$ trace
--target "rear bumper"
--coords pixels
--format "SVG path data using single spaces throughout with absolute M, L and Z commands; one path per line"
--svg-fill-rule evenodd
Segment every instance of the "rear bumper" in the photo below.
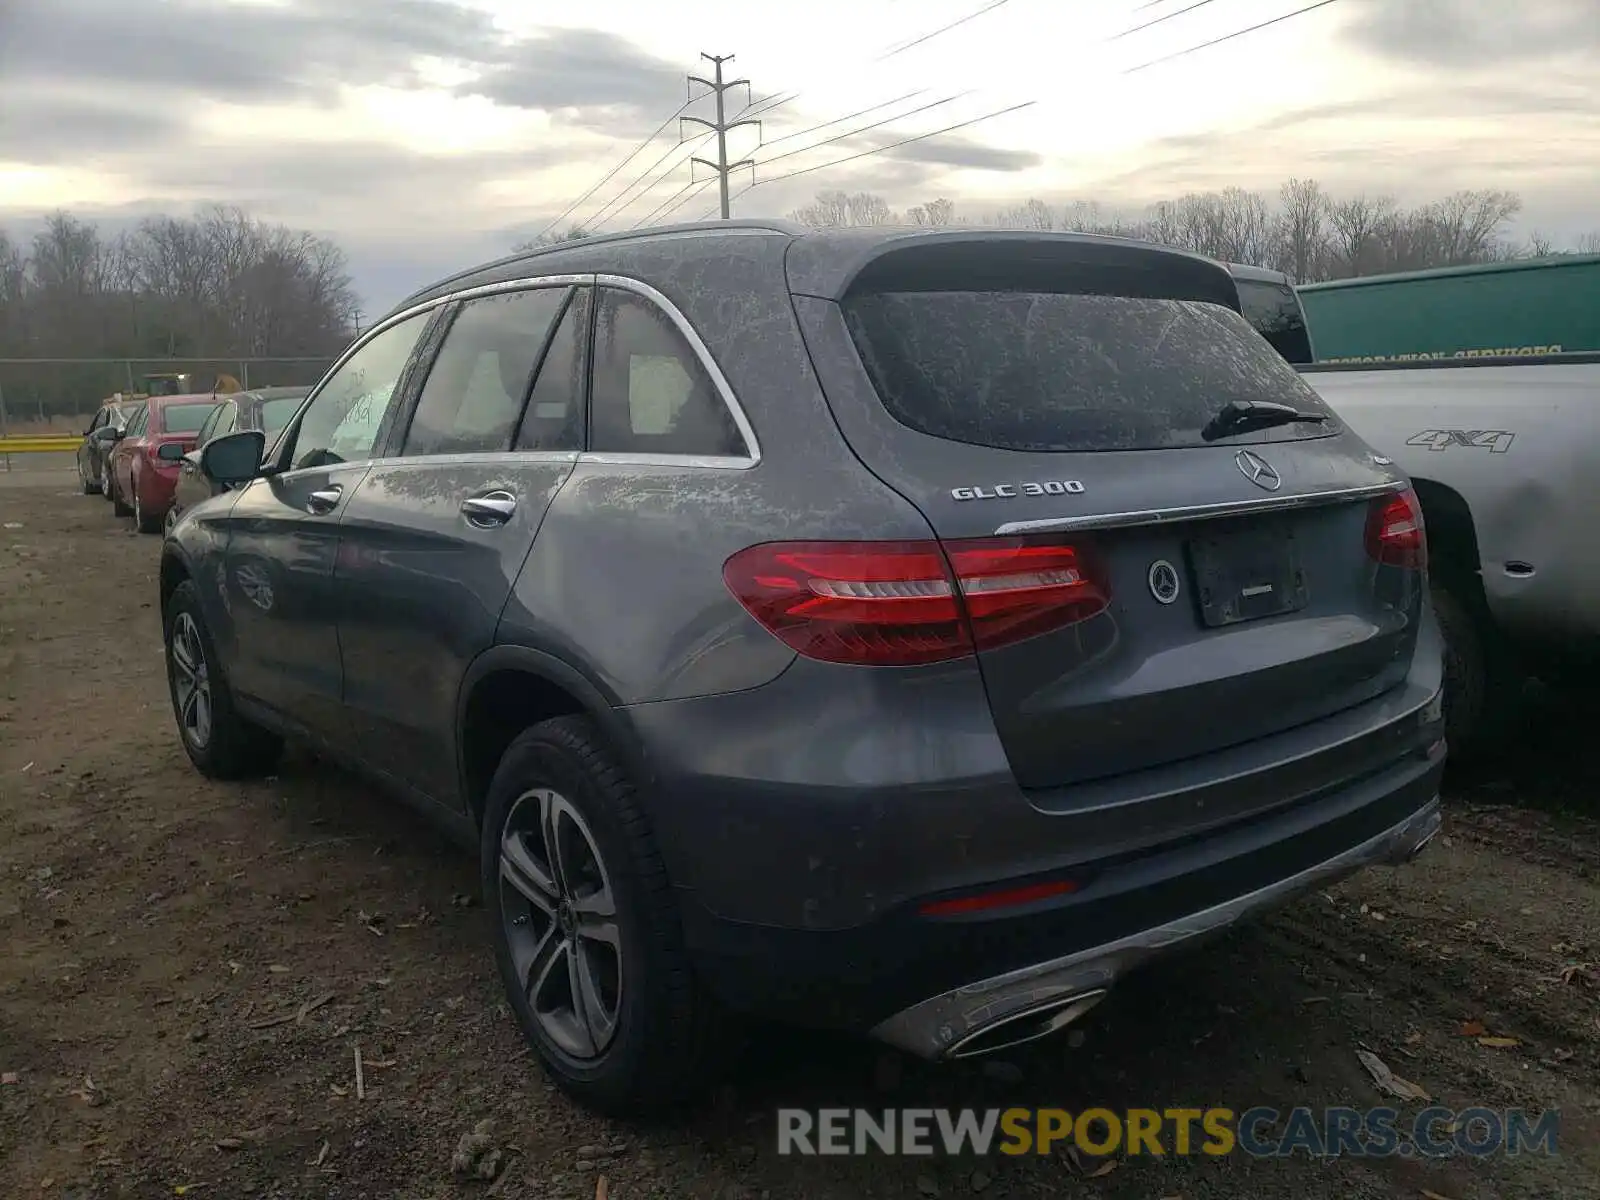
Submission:
M 938 1058 L 960 1053 L 962 1045 L 985 1031 L 1013 1023 L 1027 1014 L 1058 1009 L 1075 1000 L 1091 999 L 1144 962 L 1222 932 L 1237 923 L 1276 908 L 1313 889 L 1333 883 L 1371 865 L 1400 865 L 1418 856 L 1442 825 L 1437 797 L 1409 817 L 1361 843 L 1286 878 L 1231 899 L 1112 941 L 942 992 L 895 1013 L 872 1029 L 873 1036 L 923 1058 Z
M 651 816 L 669 875 L 678 889 L 686 939 L 704 982 L 734 1009 L 813 1026 L 870 1031 L 920 1054 L 945 1055 L 976 1025 L 1114 978 L 1162 948 L 1192 939 L 1366 864 L 1403 857 L 1435 828 L 1444 749 L 1438 633 L 1429 620 L 1406 682 L 1378 699 L 1318 722 L 1213 754 L 1052 793 L 1024 792 L 1008 772 L 976 672 L 885 672 L 827 668 L 800 660 L 776 683 L 749 692 L 625 708 L 653 779 Z M 925 902 L 1039 883 L 1068 884 L 1070 892 L 957 914 L 923 912 Z
M 175 468 L 169 472 L 161 468 L 153 467 L 141 472 L 137 484 L 140 504 L 145 513 L 151 515 L 161 515 L 171 506 L 179 474 Z

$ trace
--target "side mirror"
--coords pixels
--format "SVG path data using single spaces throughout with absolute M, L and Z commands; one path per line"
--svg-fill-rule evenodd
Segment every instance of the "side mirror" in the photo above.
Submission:
M 265 437 L 260 431 L 247 430 L 211 439 L 198 453 L 201 472 L 214 482 L 228 486 L 246 483 L 259 476 L 265 448 Z

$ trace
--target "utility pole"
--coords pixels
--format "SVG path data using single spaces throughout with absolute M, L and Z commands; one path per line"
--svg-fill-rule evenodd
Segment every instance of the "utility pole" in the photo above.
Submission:
M 721 219 L 726 220 L 730 217 L 729 177 L 732 171 L 746 166 L 755 167 L 754 161 L 749 157 L 733 163 L 728 163 L 726 136 L 729 131 L 744 126 L 760 126 L 761 122 L 755 118 L 727 122 L 723 95 L 726 91 L 741 86 L 749 88 L 748 79 L 739 79 L 725 82 L 723 78 L 723 64 L 732 61 L 733 55 L 719 56 L 702 53 L 701 57 L 714 64 L 714 79 L 710 80 L 694 75 L 688 77 L 691 84 L 698 83 L 708 88 L 715 97 L 716 118 L 714 122 L 691 116 L 680 117 L 680 122 L 687 121 L 704 127 L 715 132 L 717 136 L 717 162 L 693 155 L 690 161 L 708 167 L 717 174 L 719 182 Z

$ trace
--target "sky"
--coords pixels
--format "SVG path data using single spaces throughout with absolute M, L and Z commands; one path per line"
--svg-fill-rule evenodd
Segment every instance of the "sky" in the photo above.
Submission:
M 1559 245 L 1600 226 L 1600 24 L 1593 0 L 1341 0 L 1188 54 L 1182 52 L 1306 7 L 1310 0 L 822 0 L 783 5 L 742 0 L 621 0 L 556 7 L 519 0 L 0 0 L 0 227 L 21 234 L 59 207 L 112 228 L 218 201 L 331 237 L 344 247 L 369 314 L 438 276 L 499 255 L 558 219 L 600 231 L 715 215 L 716 185 L 682 191 L 708 174 L 686 159 L 715 152 L 700 128 L 671 119 L 689 97 L 688 73 L 713 74 L 702 53 L 736 56 L 724 70 L 751 85 L 727 92 L 730 113 L 754 100 L 762 124 L 729 133 L 729 159 L 754 158 L 732 181 L 734 216 L 782 216 L 823 190 L 877 191 L 898 209 L 944 196 L 970 217 L 1035 196 L 1055 204 L 1088 199 L 1130 214 L 1154 201 L 1231 185 L 1272 192 L 1290 176 L 1317 178 L 1336 194 L 1388 194 L 1417 203 L 1459 188 L 1510 188 L 1524 199 L 1518 232 L 1547 234 Z M 580 204 L 573 205 L 659 129 L 663 131 Z M 713 102 L 700 98 L 684 114 L 709 118 Z M 897 146 L 893 144 L 968 122 L 965 128 Z

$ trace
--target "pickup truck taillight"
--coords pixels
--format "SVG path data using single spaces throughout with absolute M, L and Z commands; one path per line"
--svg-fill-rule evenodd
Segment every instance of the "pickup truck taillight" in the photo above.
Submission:
M 1425 528 L 1421 507 L 1414 491 L 1408 488 L 1397 495 L 1381 497 L 1371 503 L 1366 528 L 1366 546 L 1369 557 L 1382 564 L 1420 570 L 1427 566 L 1427 552 Z

